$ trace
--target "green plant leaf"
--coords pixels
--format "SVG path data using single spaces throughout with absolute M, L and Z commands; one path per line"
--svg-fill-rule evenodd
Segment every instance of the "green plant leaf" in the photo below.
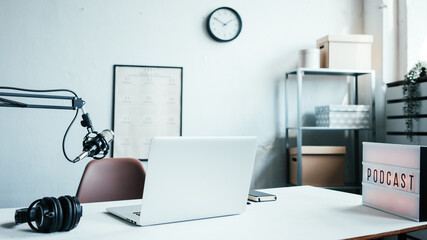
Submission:
M 403 82 L 404 84 L 402 88 L 403 95 L 404 101 L 403 111 L 405 118 L 406 131 L 406 136 L 412 143 L 413 139 L 413 135 L 414 120 L 416 121 L 419 119 L 415 118 L 419 115 L 420 106 L 420 102 L 416 100 L 420 95 L 419 85 L 417 81 L 421 72 L 421 67 L 426 67 L 426 63 L 422 62 L 418 62 L 408 73 L 405 77 Z

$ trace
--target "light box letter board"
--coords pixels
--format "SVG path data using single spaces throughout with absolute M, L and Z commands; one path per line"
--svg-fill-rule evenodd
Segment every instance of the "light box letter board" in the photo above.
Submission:
M 423 146 L 375 143 L 363 142 L 363 175 L 362 186 L 363 204 L 384 211 L 416 221 L 423 221 L 427 220 L 427 181 L 426 171 L 427 167 L 427 147 Z

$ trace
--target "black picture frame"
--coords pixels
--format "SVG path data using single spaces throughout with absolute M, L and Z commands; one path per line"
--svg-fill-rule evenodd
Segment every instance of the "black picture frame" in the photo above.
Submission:
M 112 148 L 112 157 L 130 157 L 142 160 L 148 160 L 149 146 L 152 137 L 159 136 L 182 136 L 182 116 L 183 82 L 183 67 L 165 66 L 133 65 L 120 65 L 118 64 L 113 66 L 113 130 L 115 133 L 115 137 Z

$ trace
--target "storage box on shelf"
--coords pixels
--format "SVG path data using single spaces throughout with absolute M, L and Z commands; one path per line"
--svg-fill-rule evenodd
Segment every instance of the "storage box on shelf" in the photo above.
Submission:
M 302 184 L 305 185 L 320 186 L 324 187 L 329 186 L 344 186 L 344 158 L 346 151 L 345 147 L 337 146 L 302 146 Z M 297 185 L 297 171 L 298 167 L 297 162 L 297 147 L 288 149 L 290 157 L 289 161 L 290 183 L 296 185 Z
M 326 106 L 316 106 L 315 111 L 316 125 L 323 127 L 350 128 L 369 128 L 370 119 L 369 110 L 369 105 L 330 105 Z
M 302 67 L 307 68 L 320 68 L 320 51 L 318 48 L 314 48 L 312 49 L 308 49 L 300 50 L 299 55 L 299 62 L 298 66 L 302 68 Z
M 317 41 L 317 47 L 320 48 L 320 68 L 343 69 L 347 69 L 366 70 L 371 69 L 371 45 L 373 41 L 373 35 L 346 34 L 348 35 L 328 35 L 318 40 Z

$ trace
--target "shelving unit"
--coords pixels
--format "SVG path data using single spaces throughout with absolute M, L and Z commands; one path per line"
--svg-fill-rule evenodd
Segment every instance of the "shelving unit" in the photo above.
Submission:
M 376 136 L 375 127 L 375 71 L 371 70 L 365 71 L 355 70 L 327 69 L 323 68 L 319 69 L 297 68 L 297 69 L 286 73 L 285 85 L 285 100 L 286 116 L 285 114 L 286 134 L 285 140 L 287 151 L 290 147 L 289 138 L 289 131 L 292 130 L 297 131 L 296 139 L 297 155 L 297 179 L 298 185 L 302 185 L 302 159 L 303 131 L 341 131 L 339 130 L 348 131 L 346 130 L 354 131 L 354 160 L 355 164 L 354 169 L 356 182 L 359 182 L 360 178 L 360 170 L 361 160 L 359 156 L 359 131 L 371 131 L 371 137 L 370 141 L 375 141 Z M 366 75 L 371 75 L 371 100 L 370 113 L 371 119 L 370 128 L 334 128 L 310 126 L 302 126 L 302 112 L 301 108 L 302 98 L 302 88 L 303 78 L 311 75 L 343 76 L 343 79 L 347 80 L 347 77 L 353 77 L 353 94 L 354 98 L 353 100 L 354 104 L 358 104 L 359 100 L 358 85 L 359 87 L 359 76 Z M 297 85 L 297 126 L 289 126 L 289 110 L 288 106 L 289 102 L 287 91 L 287 83 L 292 75 L 296 75 Z M 360 189 L 360 184 L 356 184 L 355 186 L 334 187 L 332 188 L 353 189 Z

